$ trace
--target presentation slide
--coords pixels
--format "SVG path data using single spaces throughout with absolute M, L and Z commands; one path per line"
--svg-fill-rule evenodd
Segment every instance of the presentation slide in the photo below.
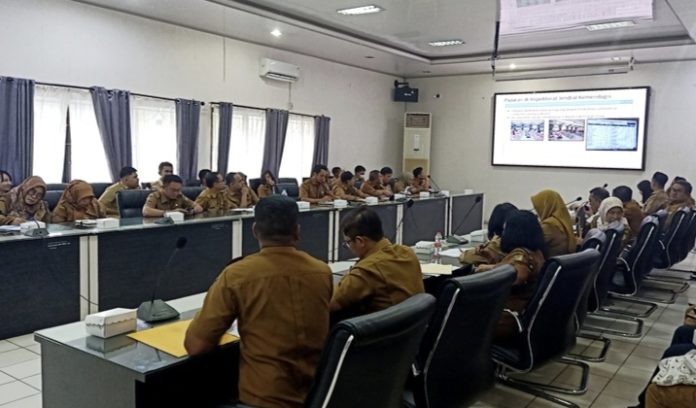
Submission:
M 494 95 L 494 125 L 492 165 L 502 165 L 589 168 L 606 168 L 639 170 L 644 168 L 645 132 L 649 94 L 649 87 L 517 93 L 499 93 Z

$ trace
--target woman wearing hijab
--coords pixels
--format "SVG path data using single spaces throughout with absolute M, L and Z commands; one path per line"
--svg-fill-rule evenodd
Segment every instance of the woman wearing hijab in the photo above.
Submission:
M 6 195 L 0 198 L 0 214 L 6 216 L 6 223 L 19 224 L 23 222 L 32 220 L 41 221 L 46 223 L 50 221 L 50 213 L 47 203 L 43 200 L 46 190 L 46 185 L 42 178 L 37 176 L 32 176 L 23 181 L 22 183 L 15 187 Z
M 91 185 L 81 180 L 73 180 L 66 188 L 53 212 L 52 218 L 52 222 L 57 223 L 86 219 L 94 219 L 107 217 L 105 211 L 100 203 L 95 197 Z
M 623 224 L 624 230 L 623 243 L 624 248 L 631 240 L 631 230 L 626 219 L 624 216 L 624 208 L 623 203 L 618 197 L 608 197 L 601 202 L 598 212 L 597 228 L 604 230 L 608 229 L 609 225 L 615 222 L 619 222 Z
M 555 191 L 546 189 L 531 197 L 532 204 L 539 218 L 544 237 L 546 249 L 545 256 L 548 258 L 575 252 L 577 245 L 569 212 L 561 196 Z
M 488 221 L 488 237 L 489 241 L 461 253 L 459 260 L 461 264 L 466 265 L 494 264 L 500 262 L 506 255 L 501 248 L 501 238 L 505 222 L 508 216 L 518 208 L 510 203 L 503 203 L 495 206 Z

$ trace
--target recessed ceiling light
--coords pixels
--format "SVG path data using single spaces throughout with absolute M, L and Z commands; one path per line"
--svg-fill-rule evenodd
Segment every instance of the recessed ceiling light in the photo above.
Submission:
M 516 64 L 512 63 L 509 65 L 509 69 L 513 70 L 516 69 Z
M 277 28 L 273 30 L 269 33 L 275 37 L 279 37 L 282 36 L 282 32 L 278 29 Z
M 385 10 L 379 6 L 373 5 L 366 5 L 362 6 L 337 10 L 337 13 L 344 15 L 360 15 L 377 13 Z
M 635 21 L 627 20 L 625 21 L 620 21 L 603 23 L 587 25 L 586 27 L 588 31 L 593 31 L 609 29 L 621 28 L 633 26 L 635 25 Z
M 619 61 L 623 58 L 621 57 L 612 57 L 611 60 L 614 61 Z
M 433 47 L 438 47 L 453 46 L 465 44 L 463 40 L 456 39 L 452 39 L 450 40 L 441 40 L 429 42 L 428 44 Z

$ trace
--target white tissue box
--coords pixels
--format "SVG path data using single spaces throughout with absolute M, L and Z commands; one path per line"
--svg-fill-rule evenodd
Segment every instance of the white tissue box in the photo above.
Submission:
M 299 210 L 306 210 L 310 209 L 310 204 L 309 202 L 301 201 L 297 201 L 297 205 Z
M 428 192 L 420 192 L 419 195 L 420 198 L 426 198 L 430 197 L 430 193 Z
M 374 205 L 378 203 L 379 201 L 378 197 L 369 197 L 365 198 L 366 205 Z
M 333 202 L 334 207 L 339 208 L 343 208 L 347 207 L 348 203 L 348 201 L 347 200 L 339 199 L 335 199 Z
M 441 196 L 448 197 L 450 196 L 450 191 L 448 190 L 441 190 L 440 193 Z
M 88 334 L 103 338 L 107 338 L 136 330 L 137 322 L 136 310 L 132 309 L 118 308 L 88 315 L 85 319 L 85 326 Z
M 101 218 L 96 220 L 97 222 L 97 228 L 104 229 L 109 229 L 118 228 L 119 226 L 119 220 L 114 218 Z
M 428 254 L 432 253 L 432 250 L 434 245 L 434 241 L 418 241 L 415 245 L 415 252 L 418 254 Z
M 482 243 L 486 241 L 487 239 L 487 231 L 486 229 L 482 229 L 480 230 L 474 231 L 470 233 L 470 241 L 473 242 L 477 242 Z
M 406 197 L 406 195 L 402 193 L 397 193 L 393 195 L 395 201 L 402 200 L 404 200 Z
M 166 212 L 164 216 L 170 218 L 173 222 L 177 223 L 185 221 L 184 220 L 184 214 L 180 212 L 176 211 L 172 211 L 170 212 Z
M 44 222 L 38 221 L 29 221 L 20 224 L 20 232 L 24 233 L 25 232 L 36 229 L 41 228 L 46 228 L 46 224 Z

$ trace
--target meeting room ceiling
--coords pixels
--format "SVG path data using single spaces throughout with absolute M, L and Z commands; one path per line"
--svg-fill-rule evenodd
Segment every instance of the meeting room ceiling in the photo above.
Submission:
M 497 14 L 497 1 L 488 0 L 179 0 L 77 0 L 77 1 L 258 44 L 403 77 L 417 77 L 490 72 Z M 582 28 L 500 36 L 497 67 L 501 70 L 513 63 L 518 70 L 621 63 L 633 59 L 636 64 L 664 61 L 696 60 L 696 0 L 653 0 L 653 20 L 635 20 L 635 26 L 595 31 Z M 375 14 L 347 16 L 336 13 L 340 9 L 372 4 L 385 10 Z M 464 44 L 445 47 L 432 47 L 430 41 L 461 39 Z M 278 38 L 269 33 L 276 29 L 283 33 Z

